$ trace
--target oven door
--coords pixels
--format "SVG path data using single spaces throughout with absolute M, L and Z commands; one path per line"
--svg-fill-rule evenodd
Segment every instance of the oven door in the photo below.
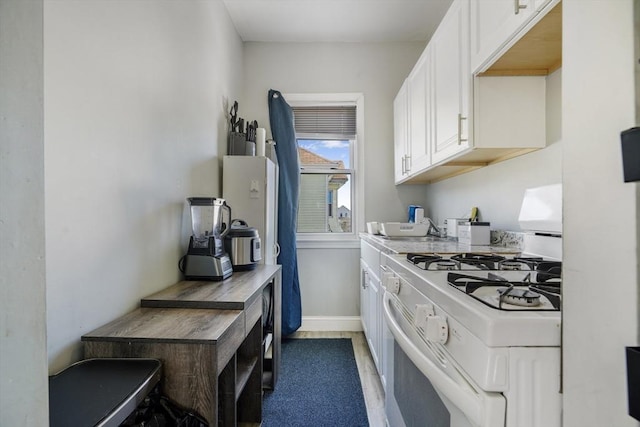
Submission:
M 396 305 L 396 297 L 385 291 L 384 298 L 384 317 L 389 334 L 385 343 L 389 370 L 388 374 L 385 407 L 389 427 L 398 427 L 424 425 L 439 427 L 501 427 L 505 425 L 506 402 L 503 394 L 483 391 L 451 360 L 443 349 L 424 340 L 414 325 L 412 319 L 408 319 Z

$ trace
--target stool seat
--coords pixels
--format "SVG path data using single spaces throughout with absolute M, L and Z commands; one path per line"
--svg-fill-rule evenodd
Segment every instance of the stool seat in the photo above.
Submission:
M 158 359 L 134 358 L 94 358 L 80 361 L 49 377 L 49 399 L 50 427 L 87 426 L 119 426 L 136 408 L 159 381 L 161 376 L 161 363 Z

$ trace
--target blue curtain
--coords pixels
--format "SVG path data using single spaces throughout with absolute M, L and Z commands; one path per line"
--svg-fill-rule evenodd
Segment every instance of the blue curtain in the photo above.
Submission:
M 282 267 L 282 334 L 286 336 L 296 331 L 301 326 L 301 303 L 297 260 L 296 231 L 300 175 L 300 166 L 294 127 L 294 121 L 292 109 L 287 103 L 280 92 L 270 89 L 268 96 L 269 113 L 272 136 L 276 143 L 275 148 L 279 166 L 278 224 L 278 243 L 280 247 L 278 262 Z

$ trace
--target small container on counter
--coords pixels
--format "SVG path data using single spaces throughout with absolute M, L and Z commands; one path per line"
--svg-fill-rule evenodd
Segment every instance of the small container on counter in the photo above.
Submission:
M 451 237 L 456 238 L 458 237 L 458 227 L 470 221 L 468 218 L 448 218 L 445 220 L 445 224 L 447 232 L 447 237 Z
M 264 157 L 266 154 L 266 130 L 263 128 L 257 128 L 256 131 L 256 155 L 259 156 Z
M 380 234 L 378 222 L 368 222 L 366 223 L 367 231 L 368 233 L 374 235 L 378 235 Z
M 417 205 L 409 205 L 408 210 L 408 223 L 419 223 L 424 217 L 424 210 L 421 206 Z
M 490 222 L 475 222 L 465 222 L 461 224 L 458 224 L 457 231 L 458 242 L 463 244 L 476 245 L 490 245 Z

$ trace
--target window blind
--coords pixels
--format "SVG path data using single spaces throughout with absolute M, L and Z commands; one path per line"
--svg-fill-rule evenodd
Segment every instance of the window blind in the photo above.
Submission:
M 296 134 L 315 135 L 321 136 L 326 135 L 339 136 L 351 139 L 355 138 L 356 134 L 356 106 L 305 106 L 303 107 L 292 107 L 295 120 L 295 128 Z

